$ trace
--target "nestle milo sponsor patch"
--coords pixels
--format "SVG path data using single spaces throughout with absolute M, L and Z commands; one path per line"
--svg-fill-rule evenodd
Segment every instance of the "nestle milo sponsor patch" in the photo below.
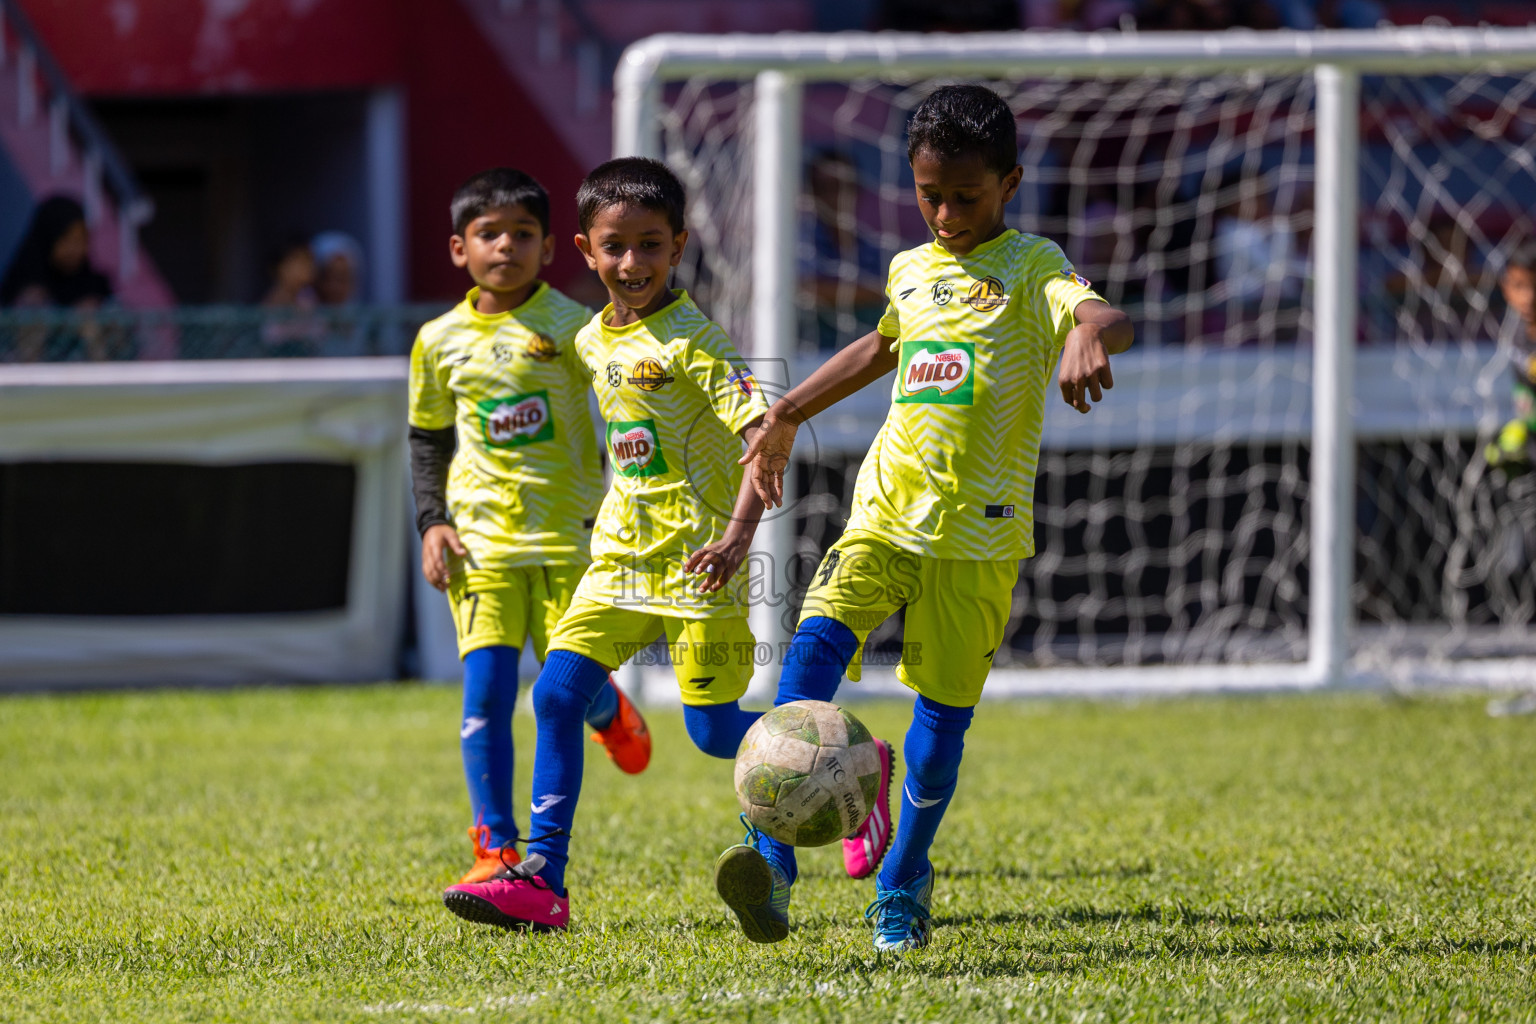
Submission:
M 653 419 L 608 423 L 607 438 L 611 460 L 616 472 L 626 477 L 649 477 L 665 473 L 668 469 Z
M 492 448 L 512 448 L 554 439 L 555 427 L 552 419 L 547 390 L 531 393 L 483 400 L 477 403 L 485 444 Z
M 975 366 L 975 342 L 903 341 L 901 345 L 896 402 L 965 405 L 973 405 Z

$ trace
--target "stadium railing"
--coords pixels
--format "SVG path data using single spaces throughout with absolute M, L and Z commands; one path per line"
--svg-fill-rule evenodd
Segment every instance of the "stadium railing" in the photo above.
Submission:
M 256 306 L 215 305 L 148 310 L 109 308 L 88 312 L 48 309 L 12 309 L 0 311 L 0 362 L 16 363 L 186 359 L 249 359 L 407 355 L 419 326 L 444 312 L 441 303 L 398 306 L 360 306 L 308 311 L 277 310 Z

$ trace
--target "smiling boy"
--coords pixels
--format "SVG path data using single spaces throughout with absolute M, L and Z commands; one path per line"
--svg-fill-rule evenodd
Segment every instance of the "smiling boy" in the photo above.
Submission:
M 578 333 L 575 344 L 598 396 L 614 478 L 594 526 L 591 564 L 550 640 L 548 659 L 532 691 L 537 730 L 533 780 L 532 833 L 526 860 L 483 883 L 453 886 L 444 897 L 449 910 L 472 921 L 510 927 L 565 928 L 570 914 L 565 879 L 570 833 L 582 782 L 581 720 L 612 669 L 662 635 L 669 645 L 689 736 L 704 753 L 732 759 L 748 726 L 759 716 L 738 707 L 756 663 L 743 585 L 731 581 L 748 551 L 763 505 L 737 463 L 742 441 L 754 439 L 767 404 L 725 333 L 667 281 L 686 247 L 683 186 L 665 166 L 653 160 L 626 157 L 596 167 L 578 190 L 579 248 L 609 292 L 611 303 Z
M 539 661 L 545 659 L 547 636 L 567 606 L 589 557 L 590 524 L 602 491 L 602 470 L 586 399 L 588 376 L 572 340 L 590 312 L 537 278 L 553 256 L 548 197 L 536 180 L 515 169 L 497 168 L 476 175 L 454 192 L 449 258 L 475 282 L 463 302 L 422 328 L 412 349 L 408 414 L 412 477 L 422 541 L 422 572 L 430 584 L 448 594 L 464 669 L 463 713 L 459 730 L 462 759 L 471 802 L 475 862 L 461 880 L 480 881 L 518 859 L 512 797 L 513 749 L 511 719 L 517 696 L 519 651 L 530 636 Z M 586 718 L 619 767 L 633 774 L 647 766 L 651 744 L 642 718 L 617 688 L 608 682 Z
M 957 784 L 964 737 L 1009 618 L 1019 559 L 1032 556 L 1034 480 L 1050 371 L 1060 358 L 1058 381 L 1063 400 L 1085 414 L 1113 383 L 1107 356 L 1127 350 L 1134 337 L 1129 319 L 1095 294 L 1052 241 L 1007 228 L 1003 213 L 1021 181 L 1014 117 L 999 96 L 980 86 L 947 86 L 928 96 L 910 120 L 908 150 L 919 208 L 935 240 L 894 257 L 887 280 L 887 307 L 876 331 L 847 346 L 771 408 L 745 457 L 762 499 L 771 506 L 782 503 L 782 477 L 799 423 L 896 369 L 889 413 L 859 471 L 847 530 L 825 556 L 806 596 L 799 626 L 786 656 L 776 701 L 832 700 L 844 673 L 859 678 L 858 652 L 871 629 L 905 607 L 903 658 L 896 675 L 917 694 L 903 753 L 907 766 L 899 825 L 866 916 L 873 918 L 876 949 L 903 952 L 928 944 L 933 877 L 928 851 Z M 754 941 L 776 941 L 788 934 L 787 899 L 796 871 L 794 849 L 755 831 L 717 860 L 716 886 Z

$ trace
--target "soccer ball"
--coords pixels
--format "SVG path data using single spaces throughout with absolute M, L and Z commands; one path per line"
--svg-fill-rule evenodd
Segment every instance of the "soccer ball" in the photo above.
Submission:
M 776 839 L 794 846 L 822 846 L 852 834 L 864 823 L 876 800 L 880 781 L 880 761 L 876 745 L 867 728 L 848 710 L 828 702 L 806 700 L 789 703 L 769 711 L 749 728 L 737 752 L 734 777 L 738 802 L 753 826 Z

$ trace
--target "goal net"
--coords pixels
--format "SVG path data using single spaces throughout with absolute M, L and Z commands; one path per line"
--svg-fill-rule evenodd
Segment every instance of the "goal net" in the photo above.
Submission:
M 1498 683 L 1536 675 L 1536 490 L 1518 465 L 1491 466 L 1484 450 L 1513 416 L 1509 340 L 1522 327 L 1500 295 L 1500 273 L 1511 250 L 1536 232 L 1536 61 L 1466 62 L 1460 69 L 1412 74 L 1413 32 L 1371 34 L 1395 74 L 1366 65 L 1349 100 L 1359 124 L 1342 155 L 1358 181 L 1321 180 L 1318 80 L 1304 60 L 1171 68 L 1163 55 L 1139 68 L 1133 40 L 1108 72 L 1076 73 L 1021 59 L 1016 69 L 934 74 L 933 62 L 892 57 L 845 75 L 836 61 L 808 64 L 790 43 L 780 64 L 758 53 L 733 66 L 741 41 L 721 42 L 718 60 L 657 76 L 644 125 L 627 137 L 665 159 L 688 185 L 692 246 L 678 277 L 749 355 L 788 354 L 795 381 L 877 323 L 890 256 L 930 239 L 913 197 L 904 123 L 930 90 L 949 81 L 980 81 L 1004 96 L 1018 121 L 1023 182 L 1008 212 L 1009 225 L 1056 240 L 1104 298 L 1136 321 L 1137 347 L 1114 361 L 1116 389 L 1086 418 L 1050 397 L 1035 504 L 1037 556 L 1022 564 L 998 670 L 1031 669 L 1020 678 L 1086 679 L 1081 670 L 1110 671 L 1119 685 L 1199 667 L 1220 684 L 1283 678 L 1268 669 L 1305 664 L 1318 621 L 1315 578 L 1321 569 L 1344 575 L 1347 598 L 1327 613 L 1348 639 L 1346 671 L 1313 682 L 1366 678 L 1402 684 L 1447 678 Z M 889 383 L 869 387 L 804 430 L 789 519 L 774 552 L 791 586 L 778 618 L 790 627 L 811 571 L 845 524 L 857 470 L 889 402 Z M 1352 337 L 1342 339 L 1353 375 L 1351 432 L 1324 439 L 1350 451 L 1343 501 L 1315 489 L 1316 286 L 1331 262 L 1316 251 L 1319 199 L 1352 187 L 1359 216 L 1344 224 Z M 759 70 L 784 66 L 795 76 L 791 181 L 763 224 Z M 792 239 L 792 351 L 763 336 L 757 267 L 770 231 Z M 1329 502 L 1352 555 L 1330 561 L 1313 546 L 1317 500 Z M 899 615 L 870 637 L 867 659 L 893 661 L 899 651 Z M 1506 34 L 1534 53 L 1532 32 Z

